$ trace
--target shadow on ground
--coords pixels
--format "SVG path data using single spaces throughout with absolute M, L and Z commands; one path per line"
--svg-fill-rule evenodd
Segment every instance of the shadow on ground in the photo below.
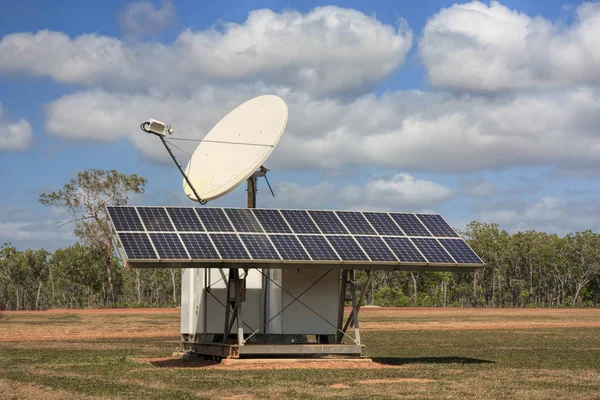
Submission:
M 495 361 L 464 357 L 425 357 L 403 358 L 383 358 L 375 357 L 371 360 L 376 363 L 387 365 L 395 365 L 418 364 L 486 364 L 495 363 Z

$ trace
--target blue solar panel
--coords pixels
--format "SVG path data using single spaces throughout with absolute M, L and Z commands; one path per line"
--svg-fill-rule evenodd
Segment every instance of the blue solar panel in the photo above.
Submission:
M 118 233 L 118 236 L 123 248 L 129 259 L 157 259 L 157 256 L 146 233 Z
M 309 213 L 312 218 L 317 225 L 324 234 L 346 234 L 350 233 L 346 229 L 333 211 L 309 211 Z
M 385 261 L 396 262 L 398 261 L 381 237 L 373 236 L 355 236 L 355 238 L 362 248 L 372 261 Z
M 229 218 L 237 232 L 253 232 L 260 233 L 264 232 L 260 225 L 258 221 L 250 209 L 225 209 L 226 212 Z
M 175 226 L 177 231 L 192 232 L 201 232 L 205 231 L 193 208 L 189 207 L 166 207 L 167 211 L 172 221 Z
M 176 233 L 149 233 L 150 237 L 158 254 L 161 259 L 189 259 L 189 258 L 181 241 Z
M 302 210 L 281 210 L 281 212 L 294 232 L 298 234 L 318 234 L 321 233 L 306 211 Z
M 436 239 L 432 238 L 412 238 L 412 240 L 415 245 L 427 259 L 431 263 L 455 263 L 451 256 L 449 255 Z
M 279 211 L 278 210 L 262 209 L 252 209 L 252 211 L 255 215 L 264 229 L 268 233 L 292 233 L 290 228 Z
M 217 250 L 223 259 L 227 259 L 246 260 L 250 258 L 242 243 L 236 234 L 229 234 L 225 233 L 221 234 L 215 233 L 211 233 L 210 236 Z
M 313 260 L 320 261 L 335 260 L 339 260 L 339 258 L 336 254 L 333 249 L 327 241 L 324 236 L 318 235 L 302 235 L 298 237 Z
M 240 234 L 240 237 L 242 240 L 253 259 L 274 260 L 279 260 L 281 259 L 273 246 L 266 235 L 260 234 Z
M 457 263 L 472 264 L 481 264 L 483 263 L 477 255 L 468 245 L 464 240 L 460 239 L 446 239 L 442 238 L 438 240 L 442 245 L 450 254 L 454 258 Z
M 387 213 L 373 212 L 364 212 L 363 214 L 375 229 L 379 235 L 383 235 L 404 236 L 403 232 L 400 229 L 397 225 Z
M 425 226 L 426 226 L 433 236 L 442 237 L 460 237 L 454 230 L 440 215 L 434 214 L 417 214 L 417 216 Z
M 352 234 L 356 234 L 375 235 L 376 233 L 364 216 L 360 212 L 346 211 L 337 211 L 336 214 L 342 221 L 346 227 Z
M 139 231 L 143 232 L 144 228 L 139 217 L 135 208 L 133 207 L 108 207 L 108 212 L 115 228 L 118 231 Z
M 390 215 L 399 226 L 403 230 L 406 235 L 411 236 L 432 236 L 425 227 L 414 214 L 390 213 Z
M 224 209 L 210 208 L 197 208 L 196 211 L 201 220 L 206 228 L 207 231 L 212 232 L 233 232 L 234 230 L 227 218 L 223 210 Z
M 294 235 L 269 235 L 270 238 L 273 244 L 278 251 L 281 256 L 283 260 L 310 260 L 309 256 L 303 248 L 297 237 Z
M 394 237 L 390 236 L 383 238 L 389 246 L 400 262 L 405 262 L 424 263 L 428 261 L 421 255 L 417 249 L 409 239 L 405 237 Z
M 180 236 L 191 258 L 200 260 L 205 259 L 218 259 L 220 258 L 216 250 L 207 234 L 195 233 L 181 233 Z
M 173 231 L 175 230 L 169 219 L 168 215 L 163 207 L 138 207 L 138 212 L 140 216 L 147 231 Z
M 352 236 L 346 236 L 328 235 L 327 239 L 343 261 L 369 261 L 369 259 L 363 251 L 356 242 Z

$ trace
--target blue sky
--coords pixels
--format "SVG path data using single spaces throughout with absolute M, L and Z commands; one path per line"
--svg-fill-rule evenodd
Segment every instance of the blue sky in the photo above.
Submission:
M 181 179 L 158 142 L 140 132 L 138 125 L 149 116 L 172 123 L 178 136 L 200 138 L 232 107 L 259 94 L 276 93 L 288 102 L 290 119 L 282 141 L 267 164 L 277 197 L 271 198 L 263 183 L 259 188 L 260 207 L 369 209 L 440 212 L 460 230 L 471 220 L 496 222 L 509 231 L 536 229 L 559 233 L 600 228 L 598 176 L 600 152 L 600 3 L 569 3 L 557 1 L 452 2 L 448 1 L 406 2 L 211 1 L 103 2 L 57 1 L 51 8 L 41 1 L 21 1 L 0 5 L 0 242 L 11 242 L 20 248 L 43 247 L 51 250 L 73 242 L 69 226 L 57 228 L 68 216 L 38 204 L 39 193 L 58 189 L 79 171 L 92 167 L 142 175 L 148 179 L 147 193 L 132 200 L 137 205 L 191 205 L 181 189 Z M 244 206 L 246 193 L 240 188 L 210 205 Z M 186 155 L 176 154 L 185 163 Z

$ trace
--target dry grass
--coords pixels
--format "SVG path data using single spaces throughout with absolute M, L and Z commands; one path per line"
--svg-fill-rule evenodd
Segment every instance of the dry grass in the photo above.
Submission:
M 600 399 L 600 310 L 563 310 L 365 309 L 361 311 L 365 352 L 375 360 L 371 363 L 335 362 L 318 362 L 220 365 L 213 362 L 202 362 L 191 365 L 166 357 L 178 346 L 179 310 L 99 310 L 22 313 L 3 313 L 0 323 L 0 399 L 125 398 L 163 399 L 168 398 L 212 399 L 313 398 L 355 399 L 360 398 L 460 399 L 468 398 L 569 399 Z

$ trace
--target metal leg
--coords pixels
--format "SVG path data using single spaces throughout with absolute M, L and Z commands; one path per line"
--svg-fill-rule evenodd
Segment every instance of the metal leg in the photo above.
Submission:
M 360 336 L 359 326 L 358 319 L 358 314 L 356 298 L 355 275 L 355 271 L 351 271 L 351 280 L 352 302 L 353 309 L 352 311 L 355 324 L 355 342 L 357 345 L 361 345 Z
M 369 289 L 370 285 L 372 281 L 372 275 L 370 270 L 368 270 L 367 273 L 368 277 L 364 287 L 357 303 L 357 315 L 360 310 L 363 301 Z M 344 331 L 345 333 L 349 326 L 350 327 L 354 327 L 354 313 L 351 313 L 348 317 L 348 318 L 342 330 Z
M 344 316 L 344 312 L 346 296 L 346 290 L 348 278 L 348 271 L 344 269 L 341 273 L 341 284 L 340 289 L 338 315 L 336 337 L 336 343 L 340 344 L 342 340 L 343 336 L 342 332 L 342 327 Z M 345 332 L 345 328 L 343 331 Z

